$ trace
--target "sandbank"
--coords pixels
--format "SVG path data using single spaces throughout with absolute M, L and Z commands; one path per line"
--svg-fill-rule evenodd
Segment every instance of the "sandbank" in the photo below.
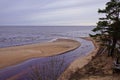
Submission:
M 40 43 L 27 45 L 19 46 L 4 48 L 0 48 L 0 69 L 13 65 L 17 64 L 26 60 L 33 58 L 43 57 L 56 55 L 64 53 L 75 49 L 79 47 L 80 45 L 81 44 L 77 41 L 69 39 L 57 39 L 57 40 L 52 42 Z

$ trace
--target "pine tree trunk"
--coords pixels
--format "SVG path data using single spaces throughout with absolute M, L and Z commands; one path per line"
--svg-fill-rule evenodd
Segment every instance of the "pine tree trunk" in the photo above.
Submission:
M 114 51 L 117 43 L 117 39 L 115 37 L 113 40 L 112 48 L 111 49 L 110 56 L 113 56 Z
M 108 43 L 109 47 L 108 45 L 108 56 L 110 56 L 111 48 L 110 49 L 111 43 L 111 39 Z

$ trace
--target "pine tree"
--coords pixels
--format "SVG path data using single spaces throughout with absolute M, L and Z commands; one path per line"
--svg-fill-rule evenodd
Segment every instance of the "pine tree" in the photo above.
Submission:
M 94 30 L 92 31 L 97 33 L 94 35 L 90 35 L 91 37 L 95 37 L 96 39 L 100 41 L 102 46 L 107 47 L 108 52 L 110 56 L 113 56 L 113 54 L 115 50 L 117 42 L 120 40 L 120 16 L 119 18 L 120 14 L 120 0 L 112 0 L 108 2 L 107 1 L 105 9 L 100 9 L 99 8 L 98 13 L 106 15 L 104 16 L 106 17 L 99 18 L 99 22 L 97 24 L 96 28 L 92 29 Z

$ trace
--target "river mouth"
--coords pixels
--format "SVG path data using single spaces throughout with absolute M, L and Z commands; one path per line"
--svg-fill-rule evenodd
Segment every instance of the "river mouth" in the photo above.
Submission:
M 36 78 L 36 73 L 37 73 L 40 75 L 38 76 L 42 78 L 42 80 L 56 80 L 62 73 L 71 63 L 71 62 L 80 57 L 84 56 L 94 49 L 94 45 L 93 45 L 92 41 L 88 41 L 83 39 L 77 38 L 74 39 L 78 41 L 81 43 L 81 46 L 78 48 L 74 50 L 60 55 L 50 56 L 51 57 L 36 58 L 25 61 L 17 65 L 8 67 L 4 69 L 0 70 L 0 80 L 7 80 L 5 79 L 13 80 L 11 79 L 20 80 L 30 80 L 31 77 L 36 79 L 33 80 L 36 80 L 37 76 Z M 38 72 L 35 72 L 36 71 Z

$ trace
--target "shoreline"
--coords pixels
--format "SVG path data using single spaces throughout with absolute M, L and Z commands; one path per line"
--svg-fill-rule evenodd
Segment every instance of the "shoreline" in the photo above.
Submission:
M 20 64 L 18 63 L 25 61 L 29 59 L 43 57 L 58 55 L 63 54 L 63 53 L 71 51 L 79 47 L 80 45 L 81 44 L 77 41 L 70 39 L 57 39 L 56 41 L 43 43 L 32 44 L 20 46 L 10 47 L 4 48 L 0 48 L 0 69 L 11 66 L 16 64 Z
M 58 79 L 59 80 L 68 80 L 71 74 L 72 73 L 73 73 L 78 69 L 82 68 L 89 63 L 96 54 L 99 49 L 99 45 L 92 39 L 89 37 L 83 37 L 81 38 L 87 40 L 92 41 L 93 45 L 94 43 L 95 49 L 90 52 L 90 53 L 83 57 L 80 57 L 71 63 L 69 67 L 64 71 Z

